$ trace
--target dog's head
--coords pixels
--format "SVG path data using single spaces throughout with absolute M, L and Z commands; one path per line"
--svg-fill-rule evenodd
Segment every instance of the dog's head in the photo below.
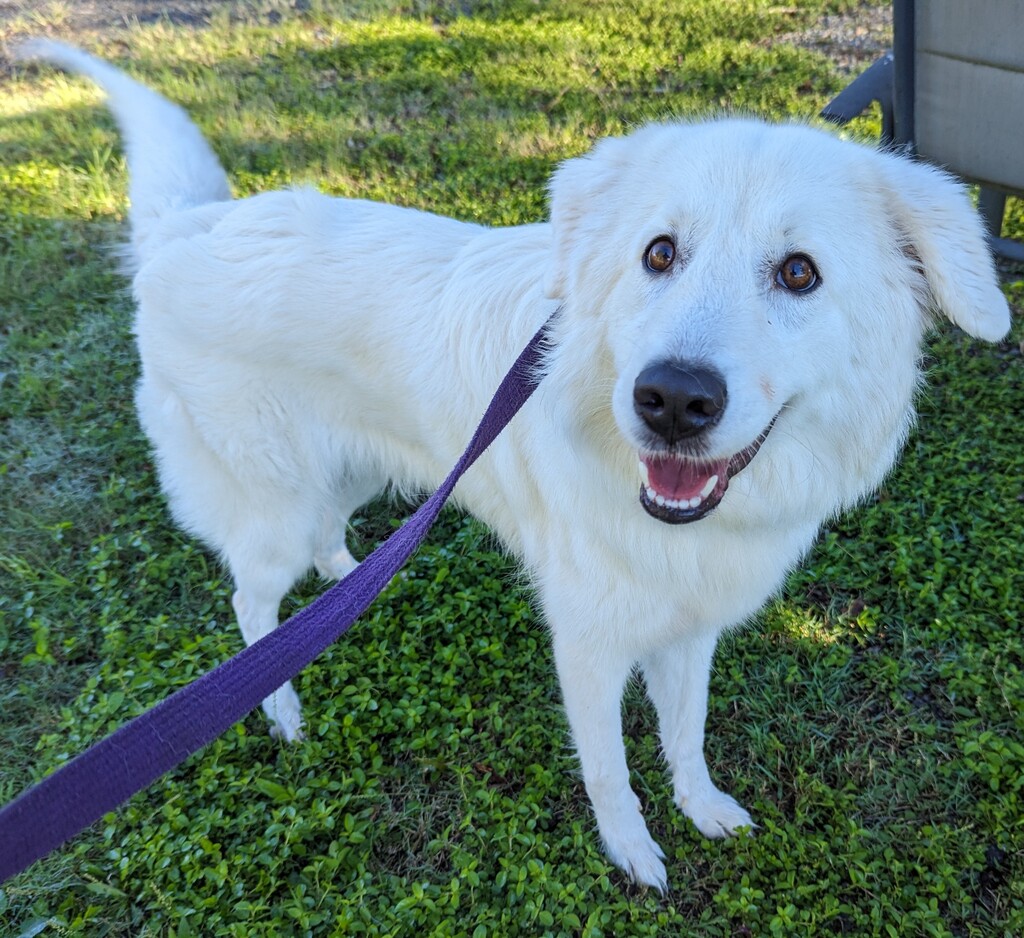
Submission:
M 931 310 L 942 313 L 973 336 L 994 341 L 1006 334 L 1010 319 L 979 221 L 961 187 L 944 173 L 801 126 L 773 126 L 754 121 L 724 120 L 702 124 L 650 126 L 628 137 L 603 141 L 589 155 L 563 163 L 551 182 L 553 256 L 546 287 L 561 302 L 572 343 L 562 343 L 551 367 L 575 374 L 581 417 L 602 444 L 630 452 L 639 472 L 640 501 L 649 514 L 670 524 L 700 520 L 720 504 L 736 503 L 738 511 L 772 513 L 766 499 L 788 512 L 805 503 L 809 517 L 825 515 L 856 500 L 877 484 L 893 462 L 911 421 L 920 342 Z

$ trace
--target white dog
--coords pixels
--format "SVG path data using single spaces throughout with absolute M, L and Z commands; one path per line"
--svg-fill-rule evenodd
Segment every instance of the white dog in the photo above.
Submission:
M 717 637 L 756 612 L 812 543 L 822 521 L 866 496 L 891 467 L 911 425 L 920 340 L 936 310 L 977 338 L 998 340 L 1010 323 L 979 222 L 960 186 L 936 170 L 810 129 L 739 120 L 649 126 L 561 165 L 551 182 L 551 223 L 493 230 L 405 208 L 327 197 L 310 189 L 271 192 L 232 202 L 224 170 L 182 110 L 89 55 L 58 43 L 36 42 L 26 52 L 88 75 L 105 89 L 127 143 L 141 379 L 136 399 L 175 518 L 223 555 L 235 579 L 234 608 L 247 643 L 275 628 L 283 595 L 311 566 L 338 578 L 355 566 L 344 542 L 348 517 L 390 483 L 410 492 L 434 488 L 457 459 L 501 377 L 538 326 L 559 310 L 543 382 L 517 418 L 457 487 L 458 501 L 494 529 L 530 572 L 541 597 L 585 784 L 610 858 L 639 882 L 665 888 L 666 870 L 631 789 L 621 734 L 620 703 L 625 683 L 638 667 L 657 711 L 676 802 L 702 833 L 715 838 L 752 824 L 747 811 L 713 785 L 702 753 L 708 678 Z M 264 703 L 278 733 L 291 740 L 301 734 L 299 700 L 287 684 Z

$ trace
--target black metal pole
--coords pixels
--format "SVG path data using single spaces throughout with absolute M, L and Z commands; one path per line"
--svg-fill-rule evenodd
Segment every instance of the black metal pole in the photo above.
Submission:
M 894 66 L 893 84 L 894 120 L 894 140 L 897 146 L 908 145 L 913 151 L 915 140 L 914 117 L 915 72 L 915 31 L 914 0 L 893 0 L 893 44 Z

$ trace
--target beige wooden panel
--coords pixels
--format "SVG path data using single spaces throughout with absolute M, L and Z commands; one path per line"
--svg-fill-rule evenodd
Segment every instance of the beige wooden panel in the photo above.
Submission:
M 916 62 L 915 134 L 918 151 L 924 156 L 970 179 L 1020 191 L 1024 189 L 1024 71 L 1011 71 L 974 64 L 919 51 Z
M 1020 71 L 1024 71 L 1024 0 L 921 0 L 915 4 L 915 17 L 916 49 L 920 52 L 940 53 L 951 57 Z

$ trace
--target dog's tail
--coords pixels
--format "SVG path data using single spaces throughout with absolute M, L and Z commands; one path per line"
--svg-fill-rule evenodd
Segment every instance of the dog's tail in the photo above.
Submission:
M 46 39 L 32 39 L 21 44 L 14 50 L 16 58 L 44 60 L 67 70 L 85 75 L 101 87 L 108 97 L 108 105 L 122 133 L 130 177 L 129 189 L 132 261 L 136 266 L 145 261 L 147 240 L 161 218 L 176 211 L 232 198 L 227 176 L 211 148 L 184 110 L 107 63 L 68 44 Z

